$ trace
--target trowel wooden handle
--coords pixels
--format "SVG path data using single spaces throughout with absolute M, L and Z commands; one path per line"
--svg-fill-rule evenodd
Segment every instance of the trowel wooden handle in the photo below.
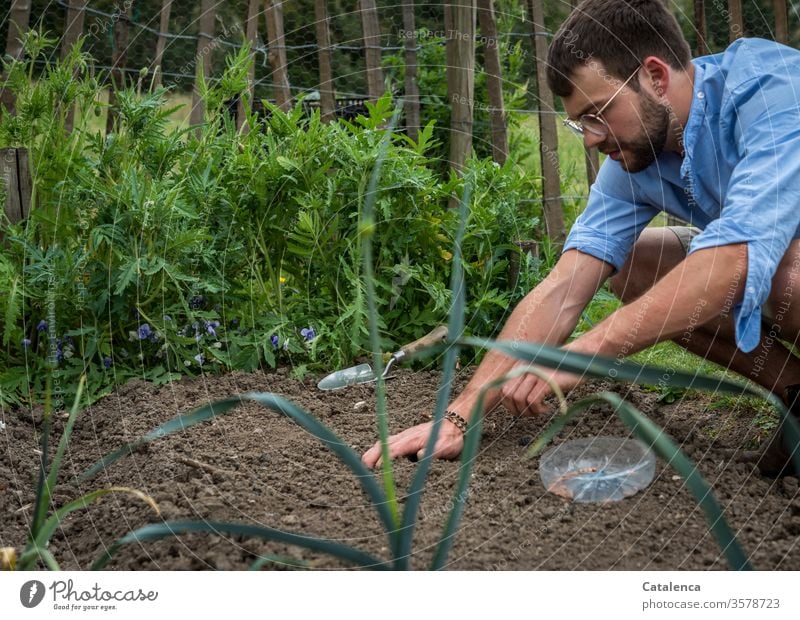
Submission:
M 402 347 L 400 352 L 404 358 L 404 356 L 413 354 L 422 349 L 436 344 L 446 339 L 448 334 L 448 329 L 446 325 L 439 325 L 426 335 L 415 341 Z

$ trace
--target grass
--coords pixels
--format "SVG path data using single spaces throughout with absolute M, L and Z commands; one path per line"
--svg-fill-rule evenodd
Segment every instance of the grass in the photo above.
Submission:
M 182 106 L 171 114 L 168 120 L 168 132 L 174 129 L 189 127 L 192 102 L 192 93 L 169 93 L 165 98 L 165 105 L 167 109 L 177 106 Z M 78 113 L 76 119 L 75 126 L 80 127 L 86 116 L 86 129 L 87 133 L 105 132 L 108 113 L 108 101 L 109 89 L 104 89 L 97 100 L 95 110 L 86 115 Z

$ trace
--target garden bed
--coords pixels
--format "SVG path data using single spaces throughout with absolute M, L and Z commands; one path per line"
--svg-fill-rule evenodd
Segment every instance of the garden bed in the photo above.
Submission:
M 574 505 L 544 491 L 538 476 L 538 459 L 525 460 L 525 444 L 546 426 L 547 417 L 515 419 L 499 410 L 488 417 L 471 485 L 470 496 L 448 564 L 449 569 L 652 569 L 724 569 L 728 567 L 683 481 L 659 459 L 654 483 L 644 492 L 618 504 Z M 250 523 L 331 538 L 388 559 L 386 540 L 377 517 L 350 472 L 313 438 L 290 420 L 250 402 L 212 421 L 157 441 L 114 464 L 83 486 L 83 491 L 114 485 L 134 486 L 155 498 L 166 520 L 202 519 Z M 753 412 L 741 407 L 733 411 L 712 410 L 706 397 L 693 397 L 673 404 L 659 405 L 656 394 L 620 385 L 614 388 L 663 426 L 699 466 L 711 485 L 744 549 L 757 569 L 800 569 L 800 496 L 797 477 L 774 481 L 760 477 L 747 465 L 731 461 L 730 449 L 757 443 L 765 433 L 752 423 Z M 99 457 L 182 412 L 226 396 L 252 390 L 278 392 L 315 414 L 360 454 L 376 440 L 373 386 L 364 385 L 326 393 L 316 389 L 317 376 L 298 381 L 282 371 L 186 379 L 160 387 L 135 380 L 80 414 L 62 472 L 62 482 L 84 470 Z M 298 548 L 247 538 L 194 534 L 125 548 L 107 567 L 126 570 L 245 569 L 260 555 L 278 555 L 304 561 L 310 568 L 343 568 L 342 562 Z M 37 472 L 37 443 L 30 411 L 3 411 L 0 511 L 3 521 L 0 546 L 22 546 L 32 510 Z M 127 532 L 159 518 L 148 507 L 127 496 L 115 495 L 67 518 L 49 547 L 64 569 L 87 569 L 109 544 Z M 415 569 L 428 566 L 451 504 L 458 463 L 435 462 L 421 507 L 411 564 Z M 400 370 L 387 386 L 391 431 L 424 421 L 432 410 L 441 374 Z M 555 440 L 595 435 L 626 435 L 624 428 L 607 406 L 595 407 L 565 429 Z M 415 465 L 403 459 L 395 467 L 400 494 L 408 487 Z M 77 496 L 75 489 L 63 483 L 55 492 L 56 506 Z M 455 383 L 462 388 L 469 375 L 463 371 Z M 54 439 L 59 438 L 64 419 L 57 420 Z M 598 385 L 590 383 L 578 391 L 595 391 Z

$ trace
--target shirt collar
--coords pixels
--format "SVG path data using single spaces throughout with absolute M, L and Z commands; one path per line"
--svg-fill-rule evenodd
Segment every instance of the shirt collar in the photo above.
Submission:
M 692 155 L 697 142 L 699 131 L 705 115 L 707 98 L 704 79 L 705 75 L 705 70 L 702 64 L 693 60 L 694 69 L 693 88 L 693 95 L 688 118 L 683 133 L 684 158 L 681 167 L 681 176 L 685 177 L 688 173 L 691 166 Z

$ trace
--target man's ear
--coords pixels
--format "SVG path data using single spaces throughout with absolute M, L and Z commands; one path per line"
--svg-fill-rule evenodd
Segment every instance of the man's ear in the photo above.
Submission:
M 671 74 L 669 65 L 657 56 L 649 56 L 644 59 L 642 65 L 649 79 L 650 83 L 656 92 L 660 97 L 664 96 L 669 87 Z

